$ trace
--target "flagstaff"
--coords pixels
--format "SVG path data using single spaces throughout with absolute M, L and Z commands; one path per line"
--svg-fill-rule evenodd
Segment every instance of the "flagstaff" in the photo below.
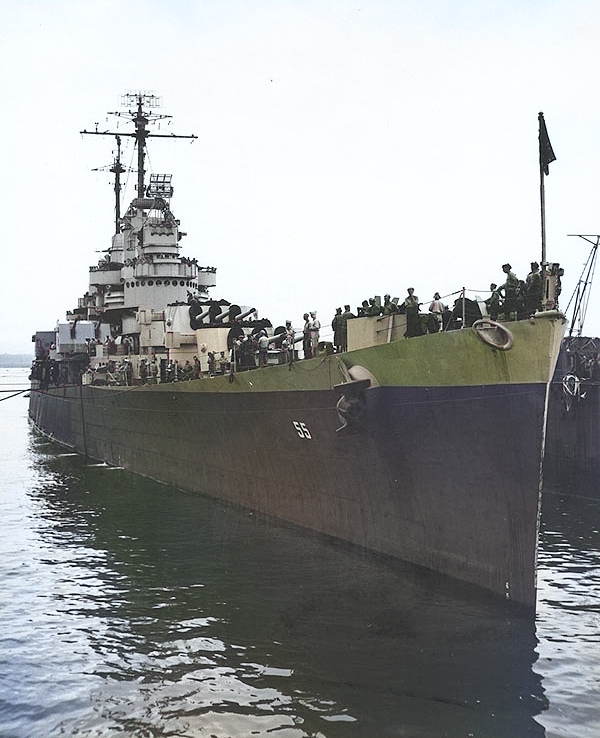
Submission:
M 543 307 L 548 297 L 546 282 L 546 273 L 547 269 L 546 250 L 545 211 L 545 189 L 544 182 L 545 176 L 549 174 L 549 164 L 556 159 L 549 138 L 544 118 L 543 112 L 539 112 L 538 116 L 539 128 L 539 156 L 540 178 L 540 197 L 541 219 L 541 260 L 543 295 Z

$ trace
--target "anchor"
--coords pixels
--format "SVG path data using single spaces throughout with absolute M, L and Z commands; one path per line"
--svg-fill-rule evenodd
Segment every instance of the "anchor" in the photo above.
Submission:
M 345 431 L 358 431 L 362 421 L 366 413 L 367 407 L 365 395 L 365 390 L 371 386 L 371 380 L 367 378 L 344 383 L 334 386 L 334 389 L 342 390 L 342 394 L 336 405 L 337 414 L 342 424 L 335 432 L 338 433 Z

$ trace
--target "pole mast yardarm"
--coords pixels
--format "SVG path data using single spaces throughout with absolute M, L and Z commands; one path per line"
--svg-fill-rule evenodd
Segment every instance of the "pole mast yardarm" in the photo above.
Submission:
M 124 107 L 135 105 L 135 109 L 131 109 L 126 112 L 109 112 L 110 115 L 127 118 L 134 123 L 134 132 L 126 133 L 111 131 L 92 131 L 82 130 L 80 134 L 92 135 L 113 136 L 117 137 L 118 151 L 118 164 L 115 162 L 115 169 L 120 169 L 120 136 L 134 137 L 137 150 L 137 195 L 140 199 L 144 198 L 145 190 L 145 151 L 146 139 L 152 137 L 198 139 L 196 135 L 186 135 L 151 133 L 148 129 L 148 125 L 160 120 L 172 118 L 172 116 L 150 112 L 150 109 L 160 107 L 160 98 L 152 93 L 139 91 L 125 93 L 122 97 L 122 103 Z M 117 179 L 123 168 L 119 172 L 115 172 Z M 120 206 L 116 207 L 120 215 Z M 119 215 L 117 221 L 117 231 L 118 229 Z

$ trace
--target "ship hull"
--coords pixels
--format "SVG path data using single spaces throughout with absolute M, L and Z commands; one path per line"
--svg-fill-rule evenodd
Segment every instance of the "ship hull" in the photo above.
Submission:
M 546 487 L 559 489 L 566 493 L 600 497 L 600 338 L 564 338 L 550 392 L 546 452 L 544 466 L 544 480 Z
M 529 607 L 535 607 L 535 573 L 541 477 L 548 388 L 562 333 L 562 321 L 550 320 L 535 326 L 515 327 L 515 347 L 505 353 L 485 345 L 471 331 L 407 341 L 319 359 L 231 376 L 151 386 L 122 387 L 70 386 L 30 391 L 30 419 L 36 428 L 59 443 L 89 457 L 123 467 L 189 491 L 203 493 L 452 576 Z M 370 388 L 362 392 L 363 406 L 359 418 L 344 428 L 337 409 L 340 395 L 357 385 L 348 374 L 348 368 L 371 375 Z M 486 373 L 491 383 L 472 384 L 468 378 Z M 537 381 L 516 381 L 523 374 Z M 449 383 L 451 375 L 463 380 Z

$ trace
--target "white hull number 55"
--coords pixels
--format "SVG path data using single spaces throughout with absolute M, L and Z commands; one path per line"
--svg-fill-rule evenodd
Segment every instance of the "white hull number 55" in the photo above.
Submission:
M 312 439 L 311 433 L 306 426 L 304 422 L 297 421 L 293 421 L 293 424 L 297 432 L 299 437 L 305 439 Z

